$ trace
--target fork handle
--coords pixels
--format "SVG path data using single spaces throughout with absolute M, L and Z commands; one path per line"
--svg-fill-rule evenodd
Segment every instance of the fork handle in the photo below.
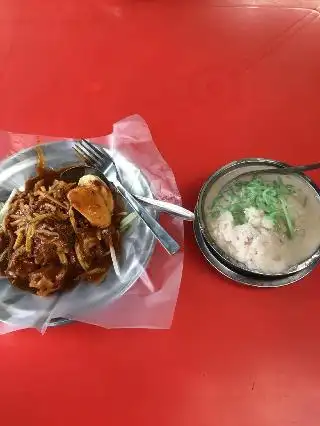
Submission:
M 168 253 L 172 255 L 178 252 L 180 248 L 179 244 L 171 237 L 168 233 L 152 216 L 124 187 L 118 180 L 114 179 L 112 182 L 118 191 L 123 197 L 138 214 L 148 227 L 157 239 L 168 252 Z

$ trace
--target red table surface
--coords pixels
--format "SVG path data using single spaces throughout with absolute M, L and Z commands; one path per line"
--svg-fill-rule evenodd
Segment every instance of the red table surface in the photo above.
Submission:
M 159 148 L 175 173 L 186 207 L 193 208 L 201 185 L 209 174 L 223 164 L 240 157 L 261 156 L 297 163 L 318 161 L 320 152 L 319 100 L 320 92 L 320 19 L 317 11 L 320 1 L 251 1 L 252 8 L 239 1 L 204 1 L 12 0 L 0 0 L 0 128 L 10 131 L 61 136 L 92 136 L 109 133 L 113 122 L 132 113 L 139 113 L 147 120 Z M 110 330 L 79 324 L 52 329 L 43 337 L 35 329 L 0 336 L 1 408 L 1 425 L 64 425 L 261 426 L 318 425 L 320 421 L 320 298 L 319 269 L 298 284 L 273 290 L 260 290 L 238 286 L 211 269 L 199 252 L 194 239 L 191 225 L 187 223 L 183 280 L 172 329 L 168 331 Z

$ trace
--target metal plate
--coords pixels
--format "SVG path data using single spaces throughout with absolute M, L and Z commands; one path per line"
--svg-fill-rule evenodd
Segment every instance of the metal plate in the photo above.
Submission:
M 281 278 L 273 279 L 265 279 L 252 276 L 248 276 L 235 271 L 225 264 L 223 262 L 218 256 L 213 254 L 205 240 L 201 232 L 198 215 L 196 213 L 196 218 L 194 222 L 194 232 L 197 243 L 202 253 L 208 262 L 217 270 L 226 277 L 238 283 L 256 287 L 268 288 L 279 287 L 295 283 L 309 274 L 314 269 L 318 262 L 317 262 L 298 272 Z
M 54 325 L 65 321 L 55 317 L 60 317 L 67 313 L 71 316 L 75 312 L 80 312 L 107 304 L 124 294 L 135 282 L 144 270 L 154 250 L 155 242 L 153 234 L 138 218 L 123 237 L 119 262 L 122 277 L 121 281 L 117 278 L 113 270 L 109 272 L 105 281 L 96 287 L 86 284 L 80 284 L 72 292 L 64 294 L 63 298 L 60 297 L 59 308 L 56 315 L 51 320 Z M 0 321 L 12 323 L 12 318 L 20 318 L 19 322 L 36 312 L 42 311 L 45 316 L 48 309 L 48 299 L 56 300 L 56 297 L 48 298 L 40 298 L 11 286 L 7 279 L 1 279 L 0 284 Z M 22 187 L 28 178 L 35 175 L 35 168 L 37 161 L 37 156 L 34 148 L 28 148 L 6 159 L 0 163 L 0 189 L 4 188 L 9 191 Z M 135 165 L 119 154 L 110 152 L 119 166 L 122 183 L 130 192 L 149 197 L 153 196 L 148 182 L 143 174 Z M 53 168 L 61 168 L 80 162 L 73 150 L 73 142 L 69 141 L 55 142 L 41 145 L 45 156 L 47 166 Z M 74 297 L 76 308 L 72 308 L 72 297 Z M 157 213 L 150 211 L 155 218 Z M 56 302 L 52 302 L 52 307 L 58 304 Z M 66 300 L 61 305 L 61 299 Z

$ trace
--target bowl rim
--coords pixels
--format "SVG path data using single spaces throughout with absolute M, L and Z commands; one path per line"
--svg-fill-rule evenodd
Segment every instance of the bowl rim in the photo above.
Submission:
M 289 164 L 275 160 L 258 157 L 251 157 L 249 158 L 245 158 L 228 163 L 211 174 L 202 186 L 197 200 L 196 211 L 201 232 L 210 248 L 220 256 L 224 261 L 230 267 L 239 271 L 243 274 L 247 274 L 255 276 L 272 278 L 273 277 L 281 277 L 294 274 L 306 268 L 317 261 L 320 257 L 320 244 L 316 251 L 303 261 L 289 268 L 286 272 L 269 274 L 250 269 L 244 264 L 231 257 L 221 249 L 211 236 L 207 228 L 204 217 L 204 202 L 208 191 L 212 186 L 216 182 L 222 177 L 234 170 L 250 165 L 260 165 L 273 166 L 276 168 L 281 168 L 289 166 Z M 314 190 L 320 203 L 320 190 L 316 184 L 309 177 L 302 173 L 295 173 L 304 180 L 306 184 Z

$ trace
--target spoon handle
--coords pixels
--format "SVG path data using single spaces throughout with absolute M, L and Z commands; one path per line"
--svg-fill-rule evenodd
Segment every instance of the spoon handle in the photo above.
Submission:
M 306 171 L 314 170 L 320 168 L 320 163 L 313 163 L 308 165 L 294 166 L 279 168 L 281 167 L 266 169 L 255 170 L 244 174 L 253 174 L 255 175 L 260 174 L 275 174 L 273 173 L 280 174 L 287 174 L 298 173 Z
M 152 216 L 135 198 L 131 195 L 117 179 L 112 179 L 112 182 L 118 191 L 123 197 L 138 214 L 148 227 L 157 239 L 168 252 L 168 253 L 172 255 L 178 252 L 180 248 L 179 244 L 171 237 L 168 233 Z
M 178 205 L 173 204 L 168 202 L 151 198 L 144 197 L 139 195 L 133 194 L 134 198 L 135 198 L 147 205 L 149 205 L 155 207 L 157 211 L 161 211 L 183 219 L 189 221 L 194 221 L 194 213 Z

